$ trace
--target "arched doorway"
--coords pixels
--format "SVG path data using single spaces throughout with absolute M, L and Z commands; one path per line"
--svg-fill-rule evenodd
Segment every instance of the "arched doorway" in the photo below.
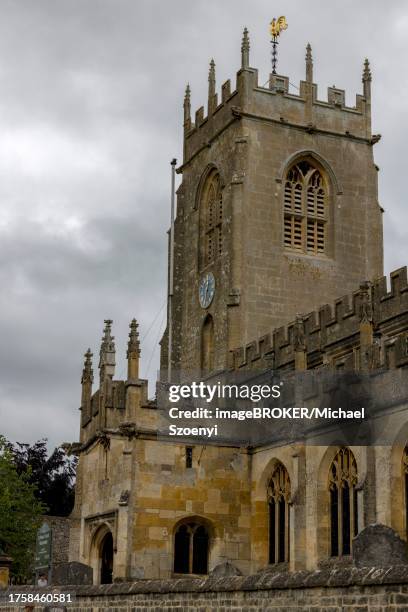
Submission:
M 112 583 L 113 563 L 113 542 L 112 533 L 108 532 L 104 537 L 101 544 L 100 549 L 101 568 L 100 571 L 100 584 L 108 584 Z

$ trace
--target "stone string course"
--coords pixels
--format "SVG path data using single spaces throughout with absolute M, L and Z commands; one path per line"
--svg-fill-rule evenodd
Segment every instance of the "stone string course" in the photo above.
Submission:
M 141 580 L 130 583 L 119 583 L 97 586 L 64 587 L 59 590 L 76 593 L 76 602 L 68 609 L 77 612 L 97 612 L 107 610 L 114 612 L 138 612 L 153 611 L 186 612 L 192 610 L 201 612 L 234 610 L 238 612 L 264 610 L 287 612 L 350 612 L 362 612 L 367 610 L 371 612 L 408 611 L 408 566 L 396 566 L 389 568 L 358 568 L 328 569 L 309 572 L 305 571 L 290 573 L 263 572 L 256 575 L 221 578 L 162 580 Z M 0 611 L 15 612 L 16 608 L 3 602 L 9 592 L 20 592 L 28 587 L 20 587 L 0 592 Z

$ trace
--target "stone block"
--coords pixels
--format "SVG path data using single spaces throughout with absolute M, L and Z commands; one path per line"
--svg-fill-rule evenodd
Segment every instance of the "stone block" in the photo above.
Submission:
M 53 585 L 91 585 L 93 581 L 93 568 L 83 563 L 75 562 L 68 562 L 56 565 L 53 567 L 52 582 Z
M 241 576 L 242 572 L 234 565 L 228 561 L 219 564 L 211 571 L 210 575 L 213 577 L 219 578 L 235 576 Z
M 354 562 L 357 567 L 387 567 L 408 564 L 408 547 L 406 542 L 402 540 L 396 532 L 390 527 L 380 524 L 373 524 L 362 530 L 353 541 L 353 558 Z

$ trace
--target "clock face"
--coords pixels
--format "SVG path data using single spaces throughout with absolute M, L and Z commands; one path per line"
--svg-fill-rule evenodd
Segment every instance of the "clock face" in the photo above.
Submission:
M 202 277 L 200 282 L 199 289 L 199 302 L 201 307 L 205 309 L 209 307 L 213 299 L 215 292 L 215 279 L 213 273 L 209 272 Z

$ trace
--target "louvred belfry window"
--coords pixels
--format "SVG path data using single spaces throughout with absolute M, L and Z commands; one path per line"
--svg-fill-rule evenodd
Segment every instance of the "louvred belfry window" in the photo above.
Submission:
M 222 230 L 223 222 L 223 208 L 222 193 L 219 173 L 214 170 L 208 177 L 204 187 L 202 200 L 201 204 L 202 208 L 201 212 L 203 232 L 202 237 L 204 241 L 202 252 L 202 267 L 212 263 L 222 254 L 223 248 L 223 234 Z
M 311 255 L 324 255 L 327 249 L 328 191 L 326 181 L 319 170 L 306 161 L 302 161 L 291 167 L 287 175 L 284 186 L 284 244 L 286 248 Z

